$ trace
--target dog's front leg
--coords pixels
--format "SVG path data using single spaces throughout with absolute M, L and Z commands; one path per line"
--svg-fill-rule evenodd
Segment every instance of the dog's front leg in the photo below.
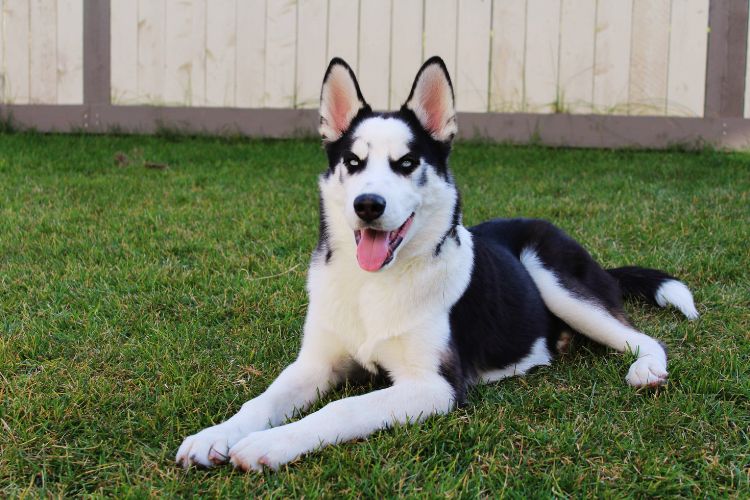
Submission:
M 333 444 L 365 437 L 378 430 L 399 423 L 420 421 L 431 415 L 447 413 L 452 408 L 454 397 L 453 389 L 444 378 L 437 374 L 432 374 L 426 377 L 398 381 L 391 387 L 359 396 L 347 398 L 330 403 L 320 410 L 296 422 L 271 429 L 252 433 L 231 447 L 229 454 L 233 465 L 244 470 L 261 470 L 264 465 L 274 469 L 306 453 Z
M 185 467 L 192 465 L 207 467 L 227 462 L 229 448 L 248 434 L 279 424 L 292 415 L 295 409 L 303 410 L 338 381 L 339 375 L 336 370 L 336 359 L 303 347 L 297 360 L 286 368 L 264 393 L 244 404 L 239 412 L 224 422 L 206 429 L 185 439 L 176 454 L 176 462 Z

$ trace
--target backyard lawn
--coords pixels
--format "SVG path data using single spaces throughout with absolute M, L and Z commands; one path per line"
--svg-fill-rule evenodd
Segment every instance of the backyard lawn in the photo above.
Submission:
M 0 134 L 0 497 L 24 495 L 213 496 L 425 496 L 674 495 L 703 497 L 750 496 L 750 154 L 715 152 L 654 152 L 569 150 L 470 143 L 457 143 L 452 164 L 464 201 L 464 222 L 470 225 L 491 217 L 523 215 L 550 219 L 582 242 L 607 268 L 631 263 L 664 269 L 684 279 L 694 291 L 701 319 L 690 323 L 674 309 L 661 310 L 637 303 L 627 304 L 635 324 L 668 344 L 670 377 L 666 388 L 638 391 L 625 385 L 627 358 L 577 337 L 570 354 L 528 376 L 472 389 L 468 406 L 416 426 L 400 427 L 305 457 L 275 473 L 241 474 L 229 468 L 184 471 L 172 461 L 182 438 L 233 414 L 244 401 L 260 393 L 296 355 L 306 308 L 305 276 L 309 255 L 317 240 L 317 176 L 327 163 L 317 140 L 257 141 L 213 138 Z M 366 392 L 369 387 L 343 386 L 315 407 L 345 395 Z

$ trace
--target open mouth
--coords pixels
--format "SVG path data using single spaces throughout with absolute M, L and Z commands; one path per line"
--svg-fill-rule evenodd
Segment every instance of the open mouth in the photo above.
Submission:
M 391 261 L 396 250 L 402 242 L 414 218 L 413 212 L 400 227 L 393 231 L 381 231 L 369 228 L 354 231 L 355 239 L 357 246 L 357 259 L 359 264 L 362 269 L 371 272 L 378 271 Z

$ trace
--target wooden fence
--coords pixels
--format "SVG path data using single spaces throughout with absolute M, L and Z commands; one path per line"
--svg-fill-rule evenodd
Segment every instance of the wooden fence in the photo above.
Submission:
M 396 109 L 404 100 L 419 64 L 434 53 L 444 57 L 453 75 L 462 134 L 522 142 L 534 139 L 558 145 L 663 147 L 675 143 L 709 143 L 734 148 L 750 145 L 750 67 L 748 63 L 748 0 L 0 0 L 0 111 L 22 124 L 43 130 L 152 131 L 159 126 L 173 126 L 195 131 L 234 131 L 254 135 L 285 135 L 314 132 L 320 83 L 328 59 L 341 55 L 356 69 L 366 98 L 377 109 Z

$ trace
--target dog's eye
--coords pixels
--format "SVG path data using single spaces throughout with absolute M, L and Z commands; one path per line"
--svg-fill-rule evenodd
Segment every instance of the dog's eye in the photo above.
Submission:
M 349 155 L 344 158 L 344 164 L 349 168 L 357 168 L 361 165 L 361 161 L 357 156 L 353 155 Z
M 401 158 L 396 162 L 399 168 L 406 169 L 412 169 L 417 166 L 418 162 L 414 157 L 408 155 Z

